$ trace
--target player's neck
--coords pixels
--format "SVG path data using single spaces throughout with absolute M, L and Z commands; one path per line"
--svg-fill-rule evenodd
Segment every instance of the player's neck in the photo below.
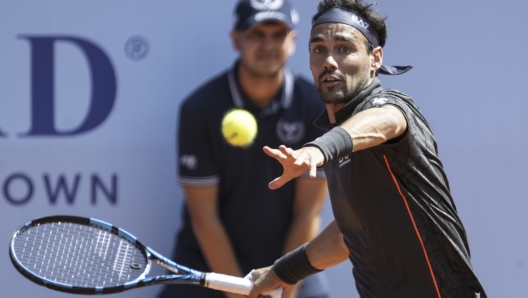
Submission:
M 238 69 L 238 81 L 242 89 L 252 102 L 262 108 L 268 106 L 277 95 L 281 89 L 284 79 L 284 73 L 282 69 L 274 75 L 264 76 L 253 73 L 245 67 L 239 64 Z
M 335 113 L 341 109 L 345 104 L 331 104 L 327 103 L 326 106 L 327 113 L 331 124 L 335 124 L 336 122 Z

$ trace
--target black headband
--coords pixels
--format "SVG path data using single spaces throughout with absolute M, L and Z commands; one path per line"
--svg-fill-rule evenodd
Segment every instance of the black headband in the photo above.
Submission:
M 335 7 L 330 9 L 317 18 L 312 24 L 312 29 L 316 26 L 323 23 L 340 23 L 354 27 L 361 32 L 372 45 L 374 47 L 379 47 L 379 39 L 376 31 L 370 24 L 368 20 L 359 14 L 357 12 L 340 7 Z M 388 66 L 382 65 L 379 70 L 379 74 L 392 75 L 396 75 L 404 73 L 411 69 L 413 66 Z
M 318 25 L 324 23 L 340 23 L 352 26 L 361 32 L 374 47 L 379 46 L 379 41 L 377 33 L 367 20 L 359 14 L 353 11 L 340 7 L 334 7 L 327 11 L 319 17 L 313 22 L 312 27 L 313 28 Z

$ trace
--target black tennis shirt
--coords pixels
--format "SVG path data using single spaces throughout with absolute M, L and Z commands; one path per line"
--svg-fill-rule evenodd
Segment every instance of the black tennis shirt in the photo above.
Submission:
M 335 114 L 337 125 L 361 111 L 392 104 L 402 112 L 407 122 L 407 129 L 403 136 L 378 146 L 355 152 L 325 166 L 334 216 L 349 249 L 356 286 L 361 297 L 487 297 L 472 269 L 466 234 L 450 193 L 448 182 L 438 155 L 436 142 L 426 120 L 410 97 L 396 90 L 383 90 L 380 82 L 376 77 L 372 84 L 344 107 Z M 330 124 L 325 111 L 316 122 L 317 126 L 329 128 Z

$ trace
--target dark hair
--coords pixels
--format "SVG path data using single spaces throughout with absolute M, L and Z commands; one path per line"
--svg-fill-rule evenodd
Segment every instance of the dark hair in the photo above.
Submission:
M 341 7 L 346 9 L 351 10 L 359 14 L 365 18 L 375 30 L 378 36 L 379 44 L 382 48 L 384 46 L 387 38 L 387 29 L 385 23 L 385 19 L 383 18 L 372 8 L 373 4 L 366 4 L 361 0 L 321 0 L 317 7 L 318 11 L 312 18 L 312 23 L 316 21 L 319 17 L 327 11 L 335 7 Z M 370 53 L 373 49 L 373 45 L 367 41 L 367 52 Z

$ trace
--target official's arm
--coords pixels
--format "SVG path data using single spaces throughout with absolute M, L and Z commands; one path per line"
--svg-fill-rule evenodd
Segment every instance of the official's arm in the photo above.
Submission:
M 242 273 L 234 252 L 232 244 L 229 239 L 225 229 L 218 215 L 218 186 L 212 186 L 210 187 L 184 187 L 184 189 L 188 211 L 191 219 L 193 230 L 209 268 L 214 272 L 242 277 Z M 238 295 L 229 293 L 225 293 L 228 298 L 241 297 Z

